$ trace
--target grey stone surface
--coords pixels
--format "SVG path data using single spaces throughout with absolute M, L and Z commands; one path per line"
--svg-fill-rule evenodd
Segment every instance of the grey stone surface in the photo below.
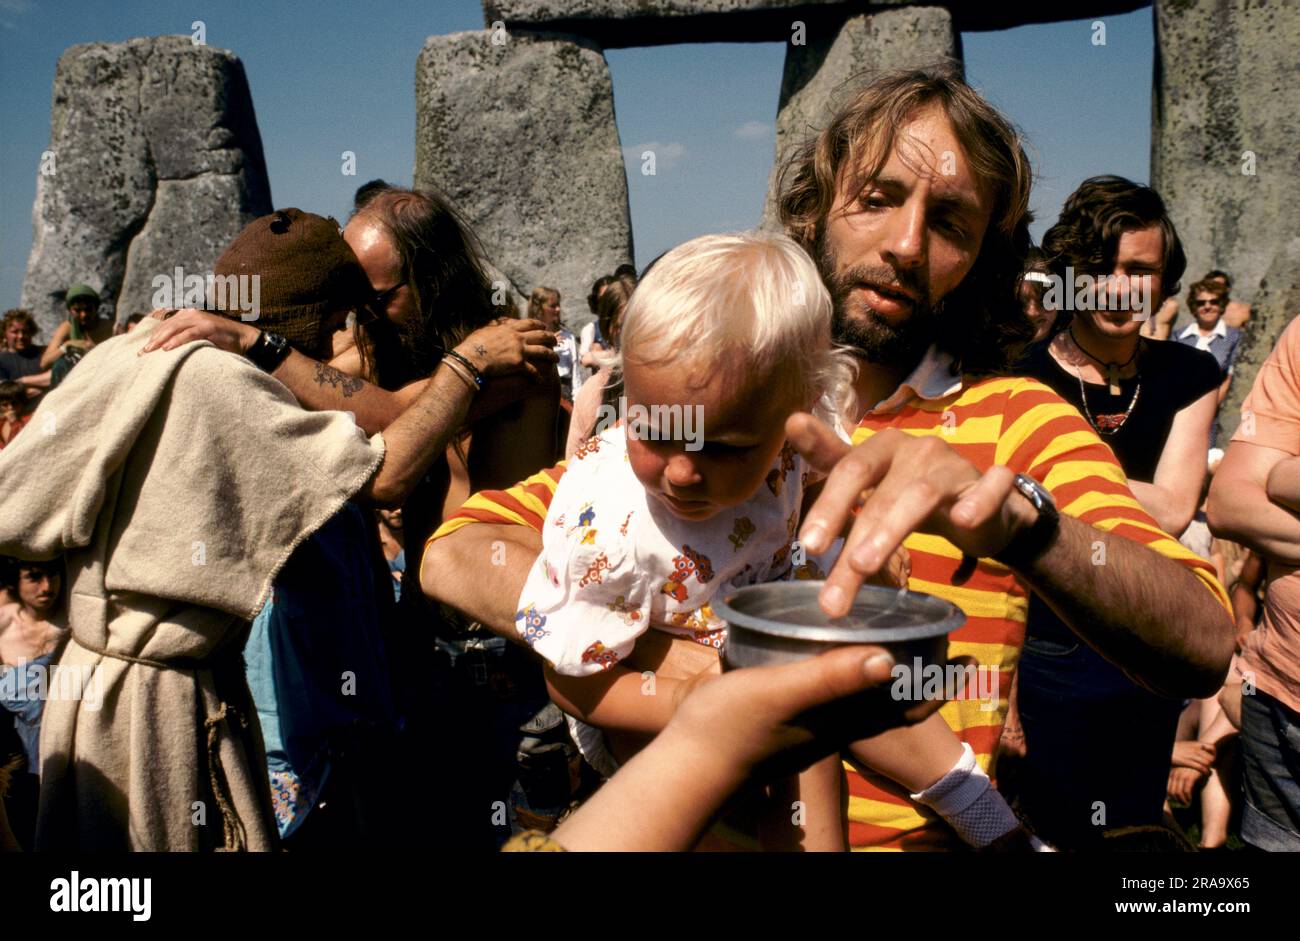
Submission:
M 1254 296 L 1252 323 L 1248 325 L 1240 347 L 1229 395 L 1221 408 L 1219 421 L 1223 434 L 1219 443 L 1222 447 L 1239 424 L 1241 403 L 1249 393 L 1260 364 L 1267 358 L 1282 331 L 1300 312 L 1300 236 L 1294 236 L 1275 252 Z
M 1295 195 L 1300 188 L 1300 123 L 1297 119 L 1296 90 L 1300 85 L 1300 6 L 1290 0 L 1156 0 L 1157 57 L 1152 134 L 1152 184 L 1166 200 L 1189 258 L 1182 292 L 1208 269 L 1221 268 L 1233 277 L 1233 297 L 1255 307 L 1249 327 L 1250 355 L 1239 364 L 1223 415 L 1225 424 L 1235 425 L 1238 404 L 1248 392 L 1257 368 L 1290 318 L 1296 315 L 1294 241 L 1300 234 L 1300 213 L 1296 212 Z M 1260 288 L 1267 272 L 1269 292 Z
M 151 309 L 152 279 L 182 266 L 187 274 L 209 272 L 221 249 L 248 221 L 272 209 L 260 137 L 242 64 L 230 51 L 193 45 L 189 37 L 169 36 L 73 46 L 60 57 L 54 84 L 50 150 L 54 155 L 54 174 L 39 176 L 33 215 L 33 242 L 22 293 L 22 305 L 32 310 L 46 335 L 66 315 L 61 293 L 73 282 L 86 281 L 101 291 L 108 314 L 120 317 Z
M 483 0 L 485 26 L 501 21 L 509 28 L 546 29 L 570 32 L 591 38 L 608 48 L 687 42 L 740 41 L 784 41 L 790 37 L 792 21 L 841 21 L 847 16 L 907 5 L 910 0 L 675 0 Z M 949 0 L 941 5 L 950 10 L 960 30 L 1003 29 L 1022 24 L 1063 21 L 1121 13 L 1149 6 L 1149 0 L 1059 0 L 1053 3 L 1018 3 L 1001 0 Z
M 779 172 L 790 153 L 825 127 L 836 108 L 856 91 L 864 77 L 879 71 L 930 65 L 959 54 L 958 40 L 949 11 L 941 7 L 907 7 L 854 16 L 839 27 L 808 32 L 806 45 L 787 47 L 776 125 L 776 155 L 763 214 L 763 227 L 776 228 L 775 196 Z
M 591 319 L 585 302 L 592 280 L 631 259 L 632 249 L 626 178 L 615 119 L 609 70 L 599 47 L 569 36 L 512 32 L 498 46 L 489 30 L 430 37 L 418 59 L 416 81 L 417 120 L 415 186 L 434 186 L 451 198 L 474 228 L 493 263 L 524 293 L 542 284 L 561 290 L 565 322 L 575 327 Z

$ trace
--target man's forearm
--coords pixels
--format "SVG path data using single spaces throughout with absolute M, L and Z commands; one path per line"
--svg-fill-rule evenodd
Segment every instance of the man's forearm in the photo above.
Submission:
M 332 410 L 354 413 L 357 425 L 369 435 L 386 430 L 403 412 L 404 401 L 401 393 L 389 392 L 360 378 L 348 375 L 331 366 L 308 357 L 295 350 L 291 352 L 273 373 L 294 395 L 305 408 L 315 411 Z
M 1290 565 L 1300 565 L 1300 516 L 1270 500 L 1263 488 L 1248 481 L 1234 480 L 1229 482 L 1235 486 L 1220 486 L 1216 477 L 1216 485 L 1212 485 L 1208 511 L 1209 524 L 1214 535 L 1242 544 L 1268 558 Z
M 514 624 L 519 598 L 532 566 L 541 551 L 541 535 L 527 526 L 474 523 L 430 543 L 420 569 L 421 587 L 429 598 L 456 608 L 500 636 L 517 643 L 522 643 Z
M 449 367 L 442 365 L 415 402 L 384 430 L 385 455 L 378 471 L 369 483 L 366 494 L 372 501 L 380 505 L 395 506 L 403 501 L 433 462 L 442 454 L 463 422 L 472 396 L 470 389 Z
M 1300 512 L 1300 458 L 1289 458 L 1276 463 L 1266 478 L 1265 492 L 1270 502 L 1293 512 Z
M 570 851 L 680 851 L 688 849 L 697 841 L 728 796 L 741 785 L 748 771 L 718 750 L 704 751 L 693 741 L 670 730 L 658 737 L 598 790 L 577 812 L 565 820 L 553 834 L 554 840 Z
M 1074 631 L 1133 680 L 1156 693 L 1174 697 L 1206 697 L 1222 684 L 1233 648 L 1233 624 L 1227 613 L 1215 600 L 1207 587 L 1185 567 L 1130 539 L 1102 532 L 1072 517 L 1062 516 L 1060 532 L 1053 544 L 1022 576 Z
M 1142 506 L 1164 530 L 1176 536 L 1181 534 L 1194 514 L 1195 508 L 1188 512 L 1186 507 L 1176 506 L 1177 500 L 1174 495 L 1164 488 L 1152 483 L 1130 480 L 1129 486 L 1134 496 Z

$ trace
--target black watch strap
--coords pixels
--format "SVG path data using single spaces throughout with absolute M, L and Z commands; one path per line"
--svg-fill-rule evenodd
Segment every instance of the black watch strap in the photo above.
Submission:
M 283 362 L 290 352 L 290 345 L 285 337 L 268 331 L 261 331 L 257 339 L 245 354 L 246 358 L 263 371 L 271 373 Z
M 1059 513 L 1050 492 L 1038 482 L 1023 474 L 1017 474 L 1013 485 L 1038 511 L 1037 519 L 1028 527 L 1019 531 L 1004 548 L 993 556 L 994 560 L 1013 569 L 1022 570 L 1035 561 L 1049 548 L 1059 531 L 1060 523 Z

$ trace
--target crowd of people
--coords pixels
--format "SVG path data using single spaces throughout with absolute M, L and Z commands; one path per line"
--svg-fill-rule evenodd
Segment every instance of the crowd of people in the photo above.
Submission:
M 1031 171 L 1018 130 L 954 73 L 941 68 L 884 74 L 863 85 L 780 171 L 779 231 L 708 235 L 595 278 L 583 324 L 565 323 L 560 291 L 537 284 L 522 315 L 488 273 L 476 236 L 443 195 L 374 181 L 360 188 L 347 224 L 292 208 L 253 221 L 223 250 L 212 275 L 259 278 L 259 310 L 162 310 L 109 319 L 93 286 L 69 286 L 66 317 L 43 347 L 29 311 L 5 313 L 0 389 L 0 848 L 48 850 L 330 849 L 356 846 L 557 849 L 1074 851 L 1125 845 L 1300 850 L 1300 333 L 1290 323 L 1258 373 L 1230 443 L 1218 423 L 1250 316 L 1222 271 L 1207 272 L 1183 293 L 1191 325 L 1177 328 L 1187 263 L 1170 208 L 1154 189 L 1112 175 L 1083 180 L 1037 247 L 1029 242 Z M 880 647 L 847 646 L 799 663 L 723 672 L 727 628 L 711 607 L 735 588 L 788 579 L 819 579 L 822 616 L 845 616 L 864 581 L 935 594 L 963 610 L 947 655 L 992 679 L 992 690 L 862 699 L 908 669 Z M 394 814 L 395 781 L 443 812 Z

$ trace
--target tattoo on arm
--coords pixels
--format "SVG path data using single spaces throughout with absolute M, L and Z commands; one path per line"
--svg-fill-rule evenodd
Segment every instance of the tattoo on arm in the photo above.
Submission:
M 320 386 L 328 385 L 333 388 L 338 388 L 344 398 L 349 398 L 364 387 L 364 381 L 360 378 L 348 376 L 337 369 L 324 363 L 316 362 L 315 382 Z

